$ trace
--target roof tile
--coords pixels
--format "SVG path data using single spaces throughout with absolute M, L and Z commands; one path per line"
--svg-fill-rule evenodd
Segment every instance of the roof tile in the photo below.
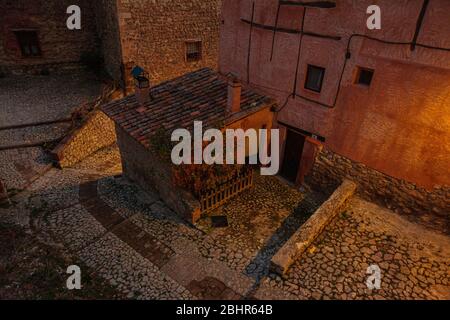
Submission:
M 227 82 L 225 78 L 207 67 L 163 83 L 152 88 L 150 101 L 142 106 L 138 103 L 134 94 L 102 106 L 103 112 L 107 115 L 119 126 L 139 142 L 148 147 L 150 138 L 161 126 L 166 130 L 173 130 L 177 128 L 183 128 L 192 129 L 194 121 L 203 121 L 203 127 L 212 127 L 221 121 L 226 122 L 228 116 L 226 112 L 227 100 Z M 257 93 L 243 85 L 241 96 L 241 112 L 233 115 L 233 119 L 241 114 L 245 116 L 247 114 L 275 104 L 275 100 Z

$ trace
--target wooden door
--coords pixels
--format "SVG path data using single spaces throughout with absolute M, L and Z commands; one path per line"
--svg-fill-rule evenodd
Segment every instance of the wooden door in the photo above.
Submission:
M 291 182 L 295 183 L 296 181 L 300 164 L 300 160 L 302 155 L 303 149 L 305 142 L 305 137 L 302 135 L 291 130 L 287 130 L 287 134 L 284 153 L 283 162 L 281 170 L 281 176 Z

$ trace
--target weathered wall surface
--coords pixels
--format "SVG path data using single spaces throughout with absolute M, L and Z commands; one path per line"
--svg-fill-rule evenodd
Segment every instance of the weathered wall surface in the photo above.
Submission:
M 131 61 L 141 66 L 150 73 L 152 83 L 158 83 L 204 67 L 209 67 L 217 70 L 217 65 L 219 34 L 219 13 L 221 0 L 162 0 L 158 1 L 140 0 L 117 0 L 123 58 L 124 64 Z M 187 62 L 185 58 L 185 44 L 186 40 L 201 40 L 203 44 L 203 58 L 197 62 Z
M 6 0 L 0 0 L 0 10 L 1 14 L 0 25 L 0 72 L 21 72 L 25 71 L 38 72 L 44 68 L 56 69 L 66 67 L 70 67 L 79 62 L 83 53 L 96 52 L 98 48 L 94 13 L 89 0 L 65 0 L 53 1 L 35 0 L 31 1 L 25 0 L 10 1 Z M 14 31 L 24 29 L 37 30 L 42 53 L 41 57 L 23 57 Z M 68 17 L 66 11 L 68 6 L 75 4 L 81 7 L 82 13 L 82 30 L 67 30 L 66 21 Z
M 64 140 L 60 144 L 52 153 L 61 168 L 65 168 L 70 167 L 84 159 L 95 152 L 116 142 L 116 136 L 114 123 L 101 111 L 94 111 L 84 123 L 81 127 L 77 129 Z
M 450 219 L 450 187 L 438 187 L 432 190 L 428 190 L 404 180 L 397 179 L 372 169 L 361 163 L 357 163 L 324 148 L 317 158 L 312 173 L 306 180 L 311 184 L 320 188 L 328 190 L 333 190 L 345 179 L 353 180 L 358 182 L 358 192 L 363 198 L 377 202 L 397 212 L 405 214 L 427 215 L 431 213 L 439 215 L 448 220 Z
M 114 79 L 118 81 L 121 80 L 122 75 L 121 70 L 122 59 L 119 24 L 117 10 L 117 0 L 96 0 L 92 2 L 95 12 L 97 31 L 100 41 L 100 45 L 106 72 Z
M 231 117 L 225 126 L 225 129 L 235 129 L 233 130 L 241 129 L 245 131 L 249 129 L 264 129 L 271 130 L 272 128 L 274 117 L 274 113 L 270 110 L 272 109 L 267 107 L 243 118 L 239 119 L 234 119 Z M 246 156 L 250 156 L 249 147 L 246 143 Z M 268 139 L 267 143 L 270 144 L 271 135 L 266 138 Z
M 295 81 L 297 94 L 329 106 L 325 106 L 300 98 L 290 99 L 278 116 L 277 120 L 326 138 L 325 145 L 328 149 L 392 177 L 408 181 L 431 190 L 436 186 L 450 185 L 450 98 L 450 52 L 418 47 L 412 52 L 409 45 L 391 45 L 354 36 L 350 42 L 351 55 L 344 67 L 347 44 L 352 34 L 357 33 L 391 41 L 412 42 L 418 16 L 423 2 L 419 0 L 401 1 L 380 0 L 376 2 L 382 9 L 382 30 L 371 31 L 366 28 L 366 9 L 373 1 L 339 0 L 335 9 L 306 9 L 304 31 L 342 37 L 340 40 L 303 36 L 301 48 L 297 83 L 295 78 L 300 34 L 276 32 L 272 62 L 270 61 L 273 31 L 253 27 L 251 42 L 249 46 L 250 25 L 240 19 L 252 20 L 252 0 L 226 0 L 223 5 L 221 31 L 220 71 L 224 73 L 233 72 L 243 80 L 278 98 L 281 106 L 293 92 Z M 421 44 L 450 48 L 450 25 L 448 21 L 450 2 L 445 0 L 435 0 L 430 2 L 418 40 Z M 254 23 L 274 26 L 278 1 L 274 0 L 255 1 Z M 325 76 L 321 93 L 315 93 L 304 88 L 308 63 L 326 68 Z M 282 7 L 279 19 L 279 27 L 299 30 L 302 24 L 303 7 Z M 369 88 L 355 84 L 357 66 L 374 69 L 374 77 Z M 338 91 L 337 104 L 333 106 Z
M 251 129 L 261 129 L 265 128 L 269 130 L 272 128 L 273 122 L 273 116 L 274 114 L 268 106 L 251 114 L 243 116 L 242 118 L 237 119 L 233 119 L 233 115 L 228 119 L 225 124 L 227 129 L 241 129 L 246 130 Z
M 7 190 L 2 181 L 0 179 L 0 202 L 1 202 L 9 197 L 8 196 Z
M 126 177 L 135 182 L 144 190 L 153 191 L 157 192 L 165 203 L 181 217 L 192 223 L 196 222 L 200 217 L 200 203 L 187 192 L 172 185 L 172 173 L 170 163 L 165 163 L 151 153 L 119 127 L 116 125 L 117 138 L 122 160 L 123 173 Z
M 26 72 L 38 73 L 45 69 L 56 71 L 60 68 L 77 67 L 83 53 L 94 53 L 103 56 L 107 73 L 116 81 L 122 81 L 125 77 L 124 87 L 130 88 L 130 80 L 129 73 L 132 66 L 141 65 L 150 73 L 153 84 L 161 82 L 204 67 L 218 69 L 219 13 L 221 0 L 177 0 L 173 1 L 165 0 L 158 1 L 142 0 L 101 0 L 91 1 L 87 0 L 33 1 L 20 0 L 14 1 L 0 0 L 0 9 L 2 16 L 0 23 L 0 72 Z M 43 56 L 28 58 L 22 57 L 20 46 L 13 31 L 22 29 L 37 30 Z M 66 22 L 68 15 L 66 11 L 67 7 L 74 4 L 80 6 L 82 15 L 82 29 L 73 31 L 67 29 Z M 191 62 L 186 61 L 186 40 L 202 41 L 202 60 Z

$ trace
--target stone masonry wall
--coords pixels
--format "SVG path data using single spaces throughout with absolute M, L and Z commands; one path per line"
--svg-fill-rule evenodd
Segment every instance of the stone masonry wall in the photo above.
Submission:
M 95 12 L 97 29 L 106 72 L 116 81 L 120 81 L 122 77 L 121 67 L 122 63 L 122 57 L 120 39 L 120 34 L 117 10 L 117 0 L 96 0 L 92 2 Z
M 0 11 L 2 15 L 0 22 L 0 73 L 39 73 L 45 69 L 51 72 L 76 67 L 84 53 L 94 53 L 103 57 L 107 73 L 116 81 L 122 81 L 124 77 L 129 81 L 129 69 L 135 65 L 141 65 L 150 73 L 153 84 L 161 82 L 204 67 L 217 68 L 218 61 L 219 25 L 219 14 L 222 0 L 162 0 L 158 1 L 142 0 L 98 0 L 94 1 L 84 0 L 52 0 L 48 1 L 40 0 L 33 1 L 19 0 L 14 1 L 0 0 Z M 29 58 L 23 57 L 14 30 L 29 29 L 37 30 L 42 56 Z M 80 5 L 82 12 L 82 29 L 73 31 L 67 29 L 66 24 L 67 17 L 66 8 L 72 4 Z M 191 62 L 186 61 L 186 41 L 202 41 L 202 57 L 199 61 Z M 123 87 L 130 87 L 130 83 L 123 83 Z
M 84 159 L 95 152 L 116 142 L 115 127 L 113 121 L 108 118 L 102 111 L 95 111 L 85 122 L 82 127 L 79 128 L 64 140 L 60 144 L 53 152 L 53 154 L 61 168 L 65 168 L 70 167 Z
M 83 54 L 90 53 L 98 53 L 98 41 L 95 24 L 95 17 L 90 0 L 35 0 L 31 1 L 27 0 L 0 0 L 0 73 L 18 73 L 27 72 L 38 73 L 45 69 L 53 71 L 68 67 L 73 68 L 74 64 L 79 63 Z M 18 41 L 14 32 L 18 30 L 36 30 L 38 35 L 39 43 L 42 54 L 37 57 L 23 57 Z M 69 30 L 66 25 L 68 14 L 66 13 L 67 7 L 74 4 L 80 6 L 82 13 L 82 30 Z
M 450 186 L 437 186 L 431 190 L 424 189 L 409 182 L 391 177 L 368 167 L 360 163 L 357 163 L 324 148 L 321 153 L 317 156 L 315 164 L 311 174 L 307 178 L 307 182 L 315 187 L 329 191 L 335 188 L 345 179 L 353 180 L 358 183 L 358 194 L 366 199 L 377 202 L 397 212 L 407 214 L 429 215 L 440 216 L 446 220 L 450 220 Z
M 0 182 L 0 202 L 4 201 L 3 200 L 8 198 L 8 196 L 6 188 L 3 183 L 1 179 Z
M 124 63 L 131 62 L 141 66 L 149 72 L 153 84 L 168 80 L 203 67 L 209 67 L 217 70 L 218 58 L 219 30 L 219 16 L 221 0 L 161 0 L 157 1 L 143 0 L 117 0 L 123 59 Z M 197 62 L 187 62 L 185 57 L 186 47 L 185 42 L 189 40 L 202 40 L 202 59 Z
M 142 189 L 157 192 L 165 203 L 182 218 L 192 223 L 196 222 L 200 217 L 200 203 L 189 193 L 179 188 L 174 187 L 172 183 L 172 174 L 169 162 L 165 163 L 151 153 L 119 127 L 116 126 L 116 130 L 122 161 L 123 172 L 126 177 L 139 185 Z

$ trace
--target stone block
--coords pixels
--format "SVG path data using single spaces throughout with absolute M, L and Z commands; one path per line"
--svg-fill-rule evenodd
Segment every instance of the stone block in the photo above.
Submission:
M 293 262 L 300 257 L 302 253 L 306 250 L 344 206 L 346 202 L 356 191 L 356 184 L 346 179 L 335 191 L 328 200 L 323 203 L 316 211 L 294 234 L 274 256 L 271 261 L 270 270 L 281 275 L 286 273 Z

